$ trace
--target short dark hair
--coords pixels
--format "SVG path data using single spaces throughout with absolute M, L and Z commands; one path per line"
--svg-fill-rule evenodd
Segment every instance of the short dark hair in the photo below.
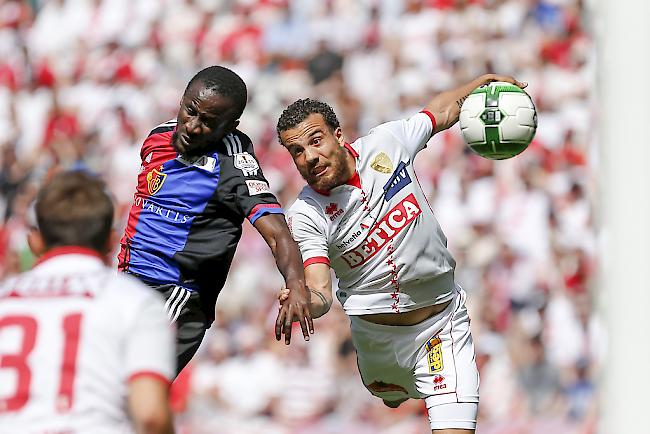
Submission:
M 114 208 L 113 202 L 106 191 L 105 184 L 98 178 L 80 171 L 62 172 L 56 175 L 46 184 L 42 187 L 37 196 L 35 207 L 38 228 L 47 248 L 66 246 L 81 246 L 102 252 L 106 247 L 113 222 Z
M 280 133 L 289 129 L 293 128 L 306 119 L 310 115 L 316 113 L 321 115 L 328 126 L 332 131 L 340 126 L 339 120 L 331 106 L 321 101 L 306 98 L 297 100 L 287 107 L 282 113 L 276 126 L 278 137 L 281 143 Z
M 190 87 L 196 83 L 201 83 L 204 88 L 211 90 L 220 95 L 230 98 L 234 104 L 238 111 L 238 118 L 242 114 L 247 103 L 247 89 L 245 84 L 241 77 L 230 69 L 216 65 L 205 68 L 197 73 L 189 82 L 184 92 L 185 95 Z

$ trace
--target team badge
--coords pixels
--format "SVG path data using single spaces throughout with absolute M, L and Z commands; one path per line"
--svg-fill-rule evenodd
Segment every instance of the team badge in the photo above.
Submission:
M 393 171 L 393 167 L 392 163 L 390 159 L 384 152 L 380 152 L 380 153 L 376 155 L 371 163 L 371 168 L 381 173 L 388 174 Z
M 243 172 L 245 176 L 250 176 L 257 175 L 259 168 L 259 164 L 253 156 L 247 152 L 242 152 L 234 155 L 234 166 L 239 169 Z
M 165 181 L 167 174 L 162 173 L 162 164 L 159 168 L 155 168 L 147 174 L 147 183 L 148 191 L 150 195 L 155 195 L 161 188 Z
M 442 342 L 438 336 L 432 338 L 427 342 L 426 346 L 428 354 L 427 355 L 427 359 L 430 373 L 436 373 L 442 371 L 444 368 L 442 353 Z

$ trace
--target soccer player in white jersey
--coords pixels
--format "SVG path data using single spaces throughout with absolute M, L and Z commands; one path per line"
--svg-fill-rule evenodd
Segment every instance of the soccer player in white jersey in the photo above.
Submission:
M 353 143 L 346 142 L 334 112 L 327 104 L 309 99 L 295 101 L 281 115 L 277 127 L 280 140 L 290 153 L 299 172 L 308 183 L 287 213 L 288 224 L 300 248 L 304 263 L 306 282 L 312 293 L 310 309 L 314 318 L 326 314 L 332 302 L 331 266 L 339 280 L 336 296 L 349 316 L 362 381 L 371 393 L 383 399 L 386 406 L 393 407 L 410 398 L 424 399 L 433 433 L 474 433 L 476 426 L 479 381 L 464 292 L 454 281 L 455 262 L 446 246 L 446 239 L 415 176 L 412 159 L 424 148 L 433 134 L 451 127 L 458 119 L 462 103 L 472 90 L 491 81 L 503 81 L 526 87 L 511 77 L 487 74 L 463 86 L 436 95 L 421 112 L 406 119 L 381 124 Z M 284 289 L 279 296 L 281 304 L 289 291 Z
M 175 371 L 174 340 L 160 295 L 132 278 L 118 273 L 106 265 L 114 209 L 101 181 L 79 172 L 57 174 L 40 192 L 35 205 L 36 223 L 29 235 L 30 248 L 40 257 L 33 270 L 0 282 L 0 434 L 116 434 L 128 433 L 167 434 L 173 432 L 171 411 L 168 402 L 168 388 Z

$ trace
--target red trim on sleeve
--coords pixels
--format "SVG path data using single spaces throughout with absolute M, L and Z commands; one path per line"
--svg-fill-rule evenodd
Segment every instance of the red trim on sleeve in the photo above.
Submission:
M 328 265 L 329 267 L 330 263 L 329 258 L 323 256 L 319 256 L 317 257 L 313 257 L 306 260 L 303 264 L 304 268 L 312 264 L 319 263 L 323 263 Z
M 136 379 L 144 376 L 152 378 L 156 380 L 160 381 L 167 386 L 171 386 L 171 381 L 167 377 L 160 373 L 152 371 L 140 371 L 134 373 L 129 376 L 127 382 L 131 382 Z
M 435 117 L 430 111 L 426 110 L 422 110 L 421 113 L 423 113 L 427 115 L 430 119 L 432 123 L 432 131 L 434 131 L 436 127 L 437 123 Z
M 269 204 L 259 204 L 254 206 L 249 214 L 247 218 L 249 219 L 255 215 L 260 209 L 267 208 L 281 208 L 281 205 L 277 204 L 271 204 L 273 203 Z

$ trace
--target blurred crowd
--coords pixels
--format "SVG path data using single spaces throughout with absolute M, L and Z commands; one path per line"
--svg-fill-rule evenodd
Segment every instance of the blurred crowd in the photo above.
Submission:
M 118 231 L 122 232 L 140 164 L 139 147 L 151 128 L 174 117 L 186 82 L 200 69 L 213 63 L 230 67 L 243 77 L 249 88 L 249 102 L 239 127 L 252 138 L 262 168 L 282 204 L 288 206 L 304 184 L 276 136 L 274 123 L 285 106 L 300 97 L 315 97 L 329 102 L 338 112 L 346 138 L 351 141 L 379 123 L 417 113 L 434 93 L 468 81 L 485 72 L 507 73 L 525 82 L 538 110 L 539 126 L 535 140 L 521 156 L 496 163 L 473 155 L 465 146 L 457 126 L 434 137 L 416 160 L 416 170 L 457 260 L 457 280 L 466 289 L 481 378 L 479 434 L 593 433 L 597 422 L 596 389 L 606 343 L 596 306 L 595 174 L 598 167 L 594 122 L 595 50 L 587 1 L 573 0 L 0 0 L 0 276 L 5 277 L 30 267 L 33 261 L 26 244 L 27 212 L 37 187 L 57 170 L 79 168 L 102 174 L 118 203 Z M 180 432 L 191 434 L 303 433 L 408 434 L 429 432 L 423 402 L 411 401 L 392 411 L 362 388 L 346 317 L 338 305 L 316 323 L 316 335 L 306 344 L 296 331 L 291 347 L 275 341 L 272 331 L 281 279 L 264 240 L 247 224 L 227 284 L 218 301 L 217 318 L 197 357 L 173 387 Z

